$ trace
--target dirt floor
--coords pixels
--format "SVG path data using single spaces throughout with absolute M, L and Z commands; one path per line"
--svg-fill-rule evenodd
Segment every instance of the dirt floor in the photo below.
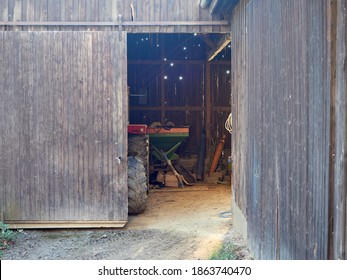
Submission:
M 232 242 L 239 248 L 237 258 L 242 259 L 248 259 L 252 257 L 244 245 L 244 241 L 236 234 L 232 227 L 231 212 L 231 199 L 230 186 L 224 185 L 209 185 L 201 184 L 182 189 L 174 188 L 166 188 L 150 191 L 147 210 L 143 214 L 129 217 L 128 223 L 124 229 L 65 230 L 20 230 L 16 233 L 17 237 L 15 243 L 3 252 L 1 259 L 28 259 L 35 260 L 39 259 L 56 260 L 60 259 L 73 260 L 81 259 L 138 260 L 153 259 L 164 260 L 209 259 L 214 252 L 219 249 L 224 242 Z

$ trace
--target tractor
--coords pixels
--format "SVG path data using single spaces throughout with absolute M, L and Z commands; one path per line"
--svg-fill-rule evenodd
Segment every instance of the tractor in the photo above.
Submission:
M 165 172 L 171 171 L 176 176 L 178 187 L 189 186 L 195 184 L 195 178 L 183 167 L 172 162 L 179 158 L 176 152 L 179 147 L 189 136 L 189 127 L 177 127 L 172 124 L 163 126 L 159 123 L 154 123 L 149 127 L 146 125 L 128 125 L 128 210 L 129 214 L 137 214 L 141 213 L 145 210 L 150 184 L 149 178 L 150 174 L 159 170 Z

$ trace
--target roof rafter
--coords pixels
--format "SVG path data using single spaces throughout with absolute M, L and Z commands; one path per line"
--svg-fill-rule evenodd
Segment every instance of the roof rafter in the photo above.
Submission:
M 210 61 L 220 53 L 231 41 L 231 34 L 226 34 L 222 36 L 222 37 L 215 46 L 215 47 L 210 50 L 207 57 L 208 61 Z

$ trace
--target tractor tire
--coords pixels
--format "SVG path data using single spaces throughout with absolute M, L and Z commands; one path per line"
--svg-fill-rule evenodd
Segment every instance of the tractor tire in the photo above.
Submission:
M 145 170 L 147 178 L 147 188 L 149 188 L 149 136 L 147 135 L 129 135 L 128 140 L 128 156 L 133 156 L 139 158 L 142 162 L 145 168 Z
M 148 163 L 149 143 L 149 139 L 148 135 L 129 135 L 128 140 L 128 155 L 131 156 L 135 156 L 141 159 L 144 164 L 146 169 Z
M 148 195 L 147 178 L 144 166 L 142 162 L 139 158 L 132 156 L 128 157 L 128 214 L 139 214 L 144 212 L 146 207 L 147 199 Z

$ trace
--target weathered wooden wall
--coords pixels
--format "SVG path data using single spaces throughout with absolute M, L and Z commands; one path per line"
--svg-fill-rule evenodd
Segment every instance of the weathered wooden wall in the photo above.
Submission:
M 0 32 L 0 187 L 0 206 L 5 222 L 10 224 L 48 227 L 85 226 L 111 226 L 124 225 L 127 219 L 127 129 L 126 65 L 126 35 L 112 32 Z
M 331 2 L 329 9 L 330 28 L 329 39 L 331 43 L 330 51 L 331 69 L 331 123 L 331 152 L 330 157 L 331 161 L 330 172 L 331 173 L 330 180 L 330 234 L 330 258 L 337 259 L 347 259 L 347 66 L 347 19 L 346 15 L 347 11 L 347 0 L 337 0 Z
M 220 20 L 220 16 L 212 16 L 207 9 L 200 8 L 199 1 L 193 0 L 168 0 L 166 1 L 158 0 L 60 0 L 0 0 L 0 21 L 20 21 L 29 22 L 59 21 L 63 22 L 76 21 L 93 21 L 106 22 L 111 21 L 118 22 L 121 14 L 123 22 L 149 22 L 172 21 L 179 22 L 188 21 L 192 22 L 197 21 L 207 21 Z M 124 26 L 123 30 L 131 32 L 227 32 L 230 31 L 228 26 L 199 25 L 191 26 L 177 24 L 176 26 Z M 99 29 L 106 30 L 112 27 L 75 27 L 75 29 Z M 45 29 L 50 29 L 53 27 L 29 27 L 30 30 Z M 64 30 L 71 29 L 71 27 L 61 27 L 60 30 Z M 21 27 L 5 27 L 9 29 L 17 29 Z M 118 27 L 111 28 L 118 30 Z M 23 27 L 26 31 L 28 27 Z
M 328 259 L 329 221 L 329 177 L 330 113 L 330 100 L 331 70 L 329 50 L 330 44 L 328 40 L 329 28 L 328 10 L 331 1 L 308 1 L 304 0 L 288 1 L 255 1 L 243 0 L 233 12 L 232 27 L 232 96 L 233 130 L 232 147 L 234 204 L 240 209 L 247 221 L 247 232 L 249 244 L 257 259 Z M 346 220 L 345 211 L 345 198 L 341 198 L 340 218 Z M 341 135 L 340 151 L 339 155 L 343 158 L 345 141 Z M 341 110 L 345 110 L 344 89 L 341 93 L 340 101 Z M 345 193 L 346 183 L 345 178 L 336 188 Z M 346 121 L 341 111 L 339 125 Z M 338 179 L 346 171 L 339 170 L 337 175 Z M 346 87 L 344 82 L 339 82 L 340 88 Z M 340 15 L 339 20 L 345 21 L 345 16 Z M 340 69 L 340 77 L 346 74 Z M 345 48 L 345 41 L 339 43 Z M 339 168 L 346 168 L 340 163 Z

